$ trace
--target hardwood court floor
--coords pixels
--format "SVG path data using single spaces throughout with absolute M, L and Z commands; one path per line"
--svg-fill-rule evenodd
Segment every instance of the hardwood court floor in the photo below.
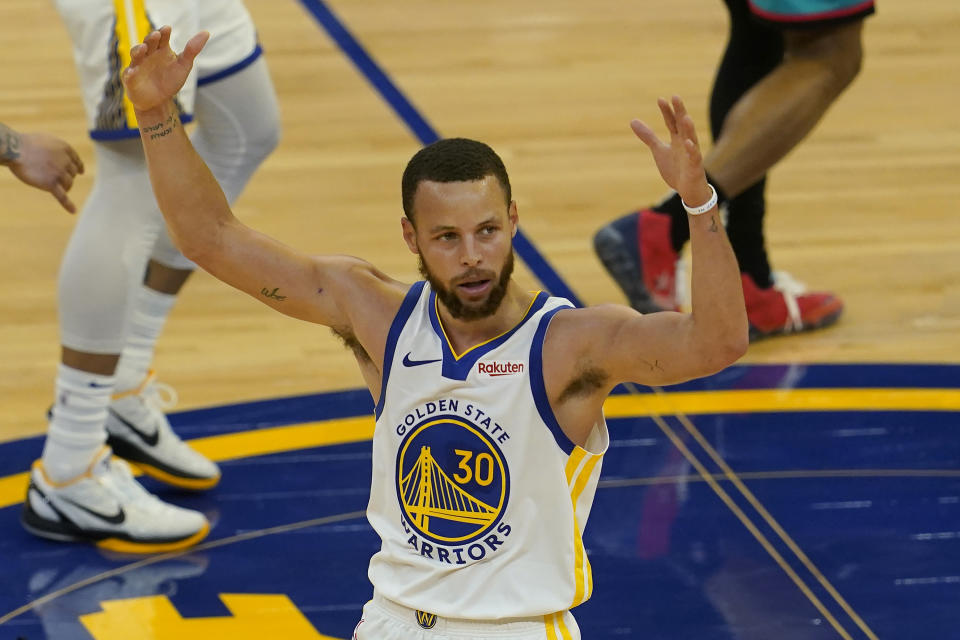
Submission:
M 659 198 L 665 190 L 646 152 L 626 127 L 632 116 L 656 121 L 655 97 L 675 93 L 685 97 L 706 139 L 706 107 L 713 70 L 724 45 L 726 16 L 718 0 L 680 0 L 664 4 L 566 0 L 474 3 L 358 1 L 332 0 L 331 7 L 432 126 L 442 135 L 462 135 L 486 140 L 503 155 L 511 175 L 524 230 L 586 303 L 623 300 L 590 251 L 590 236 L 607 219 Z M 960 48 L 953 2 L 933 0 L 920 4 L 884 2 L 865 28 L 865 66 L 861 75 L 805 143 L 776 168 L 769 183 L 769 244 L 776 267 L 843 297 L 848 307 L 840 325 L 822 332 L 770 341 L 752 346 L 746 362 L 957 362 L 960 358 L 960 224 L 953 204 L 960 199 L 960 128 L 955 113 Z M 399 177 L 406 160 L 420 146 L 414 135 L 296 0 L 250 0 L 281 103 L 284 131 L 280 147 L 266 162 L 235 209 L 245 221 L 302 249 L 318 253 L 341 252 L 368 257 L 397 278 L 416 279 L 415 264 L 399 238 Z M 279 316 L 200 273 L 187 286 L 157 351 L 159 375 L 179 390 L 182 408 L 361 386 L 353 361 L 327 331 Z M 0 440 L 42 432 L 58 352 L 55 287 L 59 257 L 73 223 L 47 195 L 29 190 L 5 174 L 0 175 L 0 237 L 3 244 L 0 289 Z M 66 33 L 49 2 L 6 0 L 0 6 L 0 53 L 5 61 L 0 120 L 21 129 L 49 131 L 73 142 L 88 162 L 88 173 L 73 190 L 78 203 L 86 197 L 94 172 Z M 523 268 L 519 278 L 537 286 Z

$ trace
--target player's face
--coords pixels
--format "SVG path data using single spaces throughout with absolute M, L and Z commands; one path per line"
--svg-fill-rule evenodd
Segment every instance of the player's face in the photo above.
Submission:
M 430 283 L 441 302 L 454 317 L 465 320 L 474 320 L 490 316 L 496 312 L 505 294 L 513 268 L 512 238 L 516 230 L 517 214 L 515 202 L 506 205 L 503 191 L 496 177 L 489 176 L 477 181 L 441 183 L 426 181 L 420 183 L 414 197 L 415 228 L 407 219 L 403 218 L 404 236 L 411 251 L 419 255 L 421 273 Z

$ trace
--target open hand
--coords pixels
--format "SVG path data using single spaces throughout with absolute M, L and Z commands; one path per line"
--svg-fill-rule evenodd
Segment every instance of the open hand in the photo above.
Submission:
M 698 140 L 693 121 L 679 96 L 673 96 L 670 104 L 663 98 L 658 99 L 658 104 L 670 134 L 669 144 L 660 140 L 648 125 L 639 120 L 632 120 L 631 125 L 632 130 L 650 149 L 661 176 L 668 185 L 680 194 L 684 201 L 694 205 L 704 202 L 712 195 L 707 185 Z
M 188 41 L 182 53 L 178 56 L 170 47 L 171 26 L 164 26 L 160 30 L 151 32 L 142 43 L 131 48 L 131 64 L 122 74 L 122 80 L 128 97 L 136 110 L 147 111 L 167 104 L 183 86 L 192 68 L 195 57 L 199 54 L 209 38 L 209 33 L 205 31 L 198 33 Z
M 69 213 L 76 213 L 76 207 L 66 194 L 73 185 L 75 175 L 84 173 L 84 165 L 76 151 L 67 143 L 60 139 L 46 133 L 25 133 L 19 135 L 19 156 L 9 163 L 10 170 L 18 179 L 29 185 L 51 193 Z

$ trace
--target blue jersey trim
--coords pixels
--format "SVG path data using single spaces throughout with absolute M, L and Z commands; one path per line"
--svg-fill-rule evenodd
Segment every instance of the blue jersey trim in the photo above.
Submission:
M 539 292 L 524 317 L 509 331 L 488 342 L 477 346 L 467 351 L 458 358 L 454 353 L 445 334 L 436 310 L 437 304 L 435 291 L 431 291 L 429 303 L 429 315 L 432 326 L 441 343 L 443 361 L 442 366 L 442 374 L 445 378 L 463 381 L 467 378 L 475 363 L 482 357 L 505 342 L 537 312 L 544 306 L 550 296 L 544 292 Z
M 414 309 L 421 295 L 425 282 L 420 281 L 413 284 L 407 292 L 399 310 L 393 320 L 388 333 L 383 363 L 382 377 L 380 395 L 375 408 L 375 416 L 378 420 L 382 412 L 385 399 L 387 384 L 398 340 L 403 329 Z
M 259 42 L 252 53 L 242 60 L 228 67 L 203 78 L 199 78 L 197 82 L 197 86 L 203 86 L 225 78 L 242 70 L 252 64 L 263 52 Z
M 123 128 L 125 129 L 105 130 L 99 130 L 95 129 L 89 130 L 89 134 L 90 138 L 96 141 L 112 141 L 137 138 L 141 137 L 139 129 Z M 181 124 L 187 124 L 193 121 L 193 114 L 182 114 L 180 116 Z
M 542 420 L 550 430 L 557 444 L 564 453 L 570 455 L 576 446 L 565 434 L 559 424 L 550 405 L 544 382 L 542 353 L 544 339 L 551 320 L 557 312 L 572 307 L 564 306 L 546 312 L 541 319 L 531 345 L 529 361 L 530 367 L 530 385 L 535 404 Z

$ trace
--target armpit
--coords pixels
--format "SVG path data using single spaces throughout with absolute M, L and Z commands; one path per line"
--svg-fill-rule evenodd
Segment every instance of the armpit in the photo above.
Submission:
M 372 364 L 372 360 L 350 329 L 343 327 L 331 327 L 331 330 L 336 337 L 340 339 L 343 344 L 352 351 L 359 362 Z
M 566 387 L 559 396 L 558 401 L 561 403 L 577 396 L 589 395 L 595 391 L 602 388 L 606 385 L 609 378 L 608 374 L 604 371 L 596 367 L 588 366 L 580 370 L 577 375 Z

